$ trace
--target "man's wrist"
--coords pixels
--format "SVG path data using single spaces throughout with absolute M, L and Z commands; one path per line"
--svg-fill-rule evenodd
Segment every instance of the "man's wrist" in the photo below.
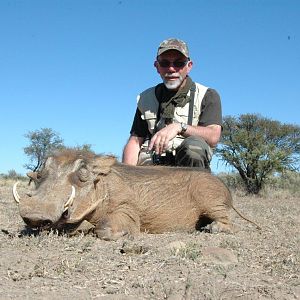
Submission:
M 187 124 L 183 122 L 181 122 L 180 125 L 181 126 L 180 133 L 182 135 L 186 132 L 188 128 L 188 124 Z

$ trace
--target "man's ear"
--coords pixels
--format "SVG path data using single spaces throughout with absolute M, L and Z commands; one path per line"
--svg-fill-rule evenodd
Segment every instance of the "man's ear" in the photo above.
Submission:
M 188 61 L 188 74 L 190 72 L 193 66 L 193 61 L 189 60 L 191 61 Z
M 101 175 L 106 175 L 110 172 L 111 168 L 112 165 L 116 162 L 116 158 L 113 156 L 99 156 L 94 159 L 93 162 L 92 169 L 93 167 L 93 172 L 96 176 Z
M 159 67 L 158 61 L 156 61 L 158 60 L 154 61 L 154 66 L 156 69 L 159 74 L 158 66 Z

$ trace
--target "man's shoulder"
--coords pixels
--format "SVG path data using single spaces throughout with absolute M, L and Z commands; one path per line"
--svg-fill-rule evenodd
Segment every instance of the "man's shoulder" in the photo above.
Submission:
M 212 97 L 219 97 L 219 94 L 216 89 L 213 88 L 206 85 L 202 84 L 198 82 L 195 82 L 196 88 L 198 90 L 206 91 L 205 92 L 205 96 Z
M 220 98 L 220 96 L 216 89 L 210 88 L 208 88 L 206 94 L 207 97 L 216 98 Z
M 157 111 L 158 109 L 159 103 L 156 97 L 155 91 L 156 87 L 155 86 L 147 89 L 140 93 L 137 97 L 137 104 L 140 111 Z
M 138 95 L 140 96 L 149 95 L 153 95 L 151 94 L 155 95 L 155 89 L 156 87 L 154 86 L 152 87 L 151 87 L 143 91 Z
M 145 105 L 142 103 L 146 103 L 153 102 L 150 100 L 155 100 L 153 101 L 157 102 L 157 100 L 155 92 L 155 86 L 153 86 L 141 92 L 137 97 L 137 101 L 139 105 Z
M 203 87 L 208 89 L 210 87 L 207 87 L 207 86 L 203 84 L 198 82 L 194 82 L 196 86 L 196 87 L 200 88 Z

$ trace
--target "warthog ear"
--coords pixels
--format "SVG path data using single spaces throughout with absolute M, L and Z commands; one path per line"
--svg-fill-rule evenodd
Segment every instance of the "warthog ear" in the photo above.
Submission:
M 100 157 L 96 157 L 93 161 L 93 173 L 96 175 L 105 175 L 109 173 L 111 169 L 111 166 L 115 163 L 116 159 L 114 156 L 98 156 Z
M 37 180 L 38 173 L 36 172 L 28 172 L 26 175 L 32 180 Z

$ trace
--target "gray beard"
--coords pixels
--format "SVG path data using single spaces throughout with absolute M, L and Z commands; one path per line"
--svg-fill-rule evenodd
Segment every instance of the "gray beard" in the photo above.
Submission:
M 183 81 L 183 79 L 181 75 L 179 78 L 175 80 L 169 81 L 167 79 L 163 78 L 162 77 L 163 81 L 163 82 L 167 89 L 172 90 L 178 89 L 182 83 Z

